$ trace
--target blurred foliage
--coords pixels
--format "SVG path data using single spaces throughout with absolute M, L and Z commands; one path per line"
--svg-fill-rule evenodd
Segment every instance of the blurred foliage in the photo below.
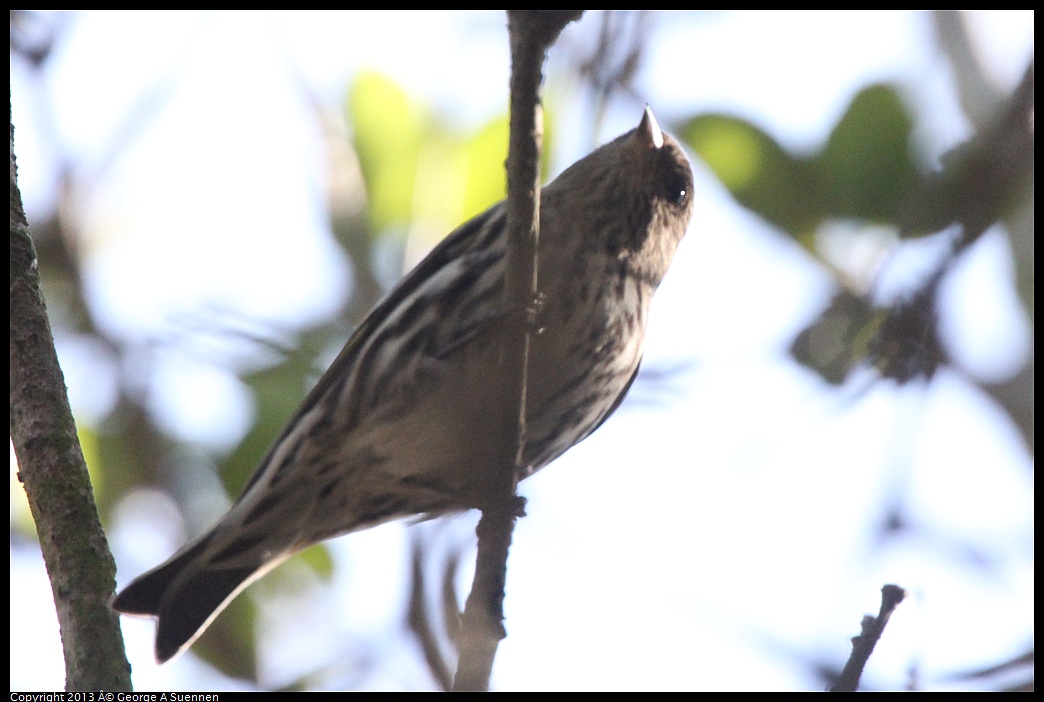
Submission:
M 899 224 L 902 207 L 918 173 L 911 141 L 913 121 L 894 86 L 874 85 L 863 89 L 855 96 L 820 151 L 812 156 L 791 153 L 760 128 L 746 120 L 721 114 L 700 114 L 682 124 L 680 135 L 720 179 L 740 204 L 759 214 L 815 254 L 814 233 L 826 220 L 854 218 L 869 222 Z M 906 236 L 916 233 L 905 229 Z
M 798 334 L 791 347 L 791 353 L 798 362 L 804 366 L 815 369 L 821 377 L 831 384 L 838 385 L 844 383 L 850 372 L 862 359 L 868 357 L 871 339 L 883 320 L 884 314 L 876 311 L 864 298 L 843 289 L 837 292 L 828 307 L 820 315 L 816 323 L 807 327 Z
M 691 119 L 679 129 L 679 135 L 717 176 L 739 203 L 756 212 L 785 231 L 790 232 L 800 241 L 806 239 L 821 218 L 816 195 L 816 182 L 812 166 L 807 159 L 791 156 L 773 139 L 759 128 L 741 119 L 718 114 L 703 114 Z
M 508 121 L 506 112 L 472 132 L 461 134 L 387 77 L 368 71 L 359 74 L 348 92 L 346 109 L 348 122 L 352 127 L 352 140 L 367 194 L 366 208 L 370 230 L 375 235 L 389 230 L 402 229 L 422 223 L 444 234 L 503 198 L 506 191 L 506 177 L 502 165 L 507 157 Z M 542 165 L 544 178 L 547 172 L 546 159 Z M 545 138 L 545 150 L 551 146 Z
M 348 93 L 348 120 L 354 131 L 353 142 L 367 189 L 369 219 L 373 234 L 383 231 L 395 224 L 403 226 L 411 222 L 416 189 L 418 165 L 428 134 L 435 130 L 431 118 L 421 106 L 409 98 L 401 88 L 385 77 L 371 73 L 364 73 L 357 78 Z
M 745 120 L 720 114 L 701 114 L 682 124 L 680 135 L 720 179 L 740 204 L 764 217 L 814 253 L 814 233 L 824 221 L 836 218 L 856 218 L 878 223 L 898 222 L 902 203 L 917 173 L 910 142 L 912 119 L 893 86 L 877 85 L 865 88 L 856 95 L 819 153 L 811 156 L 790 153 L 767 133 Z
M 1016 89 L 1004 99 L 987 93 L 982 78 L 962 76 L 963 102 L 976 119 L 974 135 L 942 157 L 941 168 L 931 173 L 918 168 L 918 146 L 911 141 L 915 124 L 896 87 L 877 84 L 863 89 L 852 100 L 819 152 L 809 155 L 790 152 L 758 126 L 740 118 L 711 112 L 694 116 L 681 125 L 679 133 L 740 204 L 771 223 L 834 273 L 836 291 L 827 307 L 798 332 L 789 350 L 794 360 L 831 385 L 843 385 L 859 367 L 873 367 L 880 377 L 899 383 L 930 380 L 940 366 L 954 364 L 938 331 L 937 295 L 942 281 L 967 249 L 995 224 L 1002 225 L 1015 256 L 1017 292 L 1032 323 L 1034 307 L 1033 224 L 1034 127 L 1034 69 L 1032 61 Z M 834 221 L 853 221 L 869 227 L 884 225 L 894 230 L 897 241 L 957 230 L 952 246 L 917 288 L 896 300 L 877 301 L 873 287 L 859 287 L 820 246 L 819 231 Z M 1012 378 L 996 384 L 978 383 L 980 390 L 994 399 L 1019 429 L 1029 451 L 1034 450 L 1033 357 Z M 992 689 L 1033 690 L 1033 648 L 985 670 L 957 676 L 958 680 L 987 682 Z M 945 47 L 953 54 L 965 52 L 968 43 L 952 13 L 936 13 Z M 951 56 L 966 72 L 977 70 L 965 55 Z M 829 683 L 837 676 L 834 670 L 823 678 Z
M 951 363 L 937 329 L 936 292 L 959 256 L 992 225 L 1015 219 L 1011 236 L 1027 236 L 1020 208 L 1032 207 L 1033 153 L 1033 69 L 1030 65 L 1019 88 L 993 109 L 973 137 L 944 156 L 941 170 L 929 173 L 918 168 L 920 148 L 912 141 L 914 121 L 895 86 L 871 85 L 856 94 L 820 150 L 812 155 L 791 153 L 757 125 L 740 118 L 714 113 L 696 115 L 682 124 L 679 133 L 720 180 L 738 203 L 767 220 L 832 271 L 838 288 L 829 307 L 797 334 L 790 351 L 794 359 L 832 385 L 841 385 L 858 366 L 873 366 L 881 376 L 903 383 L 916 379 L 930 379 L 940 365 Z M 917 289 L 897 301 L 877 301 L 872 287 L 860 288 L 821 247 L 819 234 L 828 224 L 841 222 L 890 227 L 898 240 L 935 235 L 954 226 L 960 231 L 955 243 Z M 1006 408 L 1029 446 L 1033 447 L 1032 414 L 1000 393 L 992 393 Z M 1020 285 L 1020 295 L 1032 316 L 1032 266 L 1028 285 Z
M 816 163 L 822 190 L 822 210 L 826 217 L 855 218 L 876 222 L 896 222 L 899 218 L 899 211 L 917 173 L 912 152 L 911 136 L 913 120 L 895 88 L 884 85 L 875 85 L 863 89 L 853 99 L 845 113 L 832 132 Z

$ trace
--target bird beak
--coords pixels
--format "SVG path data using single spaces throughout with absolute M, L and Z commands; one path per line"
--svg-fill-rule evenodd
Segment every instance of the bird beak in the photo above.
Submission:
M 656 119 L 650 107 L 647 105 L 642 119 L 637 131 L 640 139 L 645 147 L 659 150 L 663 145 L 663 136 Z

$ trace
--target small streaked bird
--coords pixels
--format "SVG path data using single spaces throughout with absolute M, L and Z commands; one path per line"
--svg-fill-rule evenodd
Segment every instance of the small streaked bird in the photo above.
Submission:
M 237 501 L 218 523 L 163 564 L 133 580 L 111 604 L 119 612 L 158 618 L 155 656 L 162 663 L 187 647 L 243 588 L 294 553 L 316 542 L 402 517 L 429 517 L 484 506 L 494 472 L 502 462 L 491 437 L 516 428 L 498 425 L 496 407 L 507 400 L 497 380 L 505 329 L 506 212 L 502 201 L 453 231 L 370 312 L 269 450 Z M 648 107 L 638 127 L 584 157 L 541 190 L 539 246 L 540 331 L 531 337 L 527 391 L 527 441 L 520 479 L 530 476 L 592 433 L 618 407 L 638 372 L 651 298 L 666 273 L 692 215 L 692 171 L 679 143 L 661 130 Z

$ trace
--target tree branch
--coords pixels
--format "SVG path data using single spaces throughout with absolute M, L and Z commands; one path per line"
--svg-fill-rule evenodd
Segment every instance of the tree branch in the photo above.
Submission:
M 131 690 L 130 672 L 117 616 L 107 604 L 115 588 L 115 564 L 102 530 L 59 363 L 39 281 L 38 263 L 17 184 L 12 122 L 10 129 L 10 434 L 19 465 L 18 476 L 26 491 L 55 601 L 66 663 L 66 690 Z
M 503 457 L 503 465 L 495 468 L 494 488 L 477 527 L 478 547 L 475 576 L 462 621 L 460 658 L 454 686 L 454 691 L 487 691 L 497 645 L 506 635 L 502 622 L 507 558 L 515 519 L 523 513 L 516 492 L 517 475 L 522 467 L 526 437 L 526 393 L 530 336 L 538 291 L 538 254 L 540 190 L 539 161 L 542 142 L 542 109 L 540 99 L 543 65 L 548 50 L 567 23 L 578 20 L 583 11 L 508 10 L 511 57 L 511 105 L 509 150 L 507 162 L 507 249 L 505 291 L 507 309 L 515 310 L 503 352 L 504 404 L 504 427 L 517 426 L 517 432 L 504 431 L 498 455 Z
M 877 618 L 867 615 L 862 622 L 862 633 L 852 639 L 853 650 L 838 679 L 830 689 L 831 692 L 853 692 L 857 691 L 863 670 L 894 609 L 905 597 L 906 591 L 892 583 L 882 587 L 882 604 Z

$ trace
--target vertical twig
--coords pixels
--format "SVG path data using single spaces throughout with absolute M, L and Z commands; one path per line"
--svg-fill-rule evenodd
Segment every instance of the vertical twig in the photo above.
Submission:
M 454 691 L 488 691 L 491 668 L 499 642 L 506 635 L 503 626 L 503 603 L 507 556 L 515 519 L 521 512 L 515 489 L 526 440 L 526 392 L 532 309 L 538 290 L 539 184 L 539 161 L 542 139 L 542 110 L 540 99 L 543 65 L 548 50 L 566 24 L 579 18 L 583 11 L 508 10 L 511 57 L 510 133 L 507 166 L 507 247 L 505 293 L 508 309 L 515 310 L 503 353 L 502 375 L 505 389 L 504 427 L 517 426 L 517 431 L 504 431 L 501 440 L 502 465 L 485 467 L 496 472 L 494 487 L 477 528 L 478 548 L 475 577 L 462 620 L 460 657 Z
M 12 122 L 10 130 L 10 434 L 19 465 L 19 477 L 26 491 L 55 601 L 66 663 L 66 689 L 70 691 L 131 690 L 130 673 L 117 616 L 107 605 L 115 587 L 115 565 L 102 530 L 60 368 L 40 286 L 38 262 L 17 186 Z
M 863 621 L 861 634 L 852 638 L 853 650 L 839 678 L 830 689 L 831 692 L 853 692 L 857 691 L 863 670 L 894 609 L 905 598 L 906 592 L 901 588 L 893 584 L 882 586 L 882 604 L 877 618 L 867 615 Z

